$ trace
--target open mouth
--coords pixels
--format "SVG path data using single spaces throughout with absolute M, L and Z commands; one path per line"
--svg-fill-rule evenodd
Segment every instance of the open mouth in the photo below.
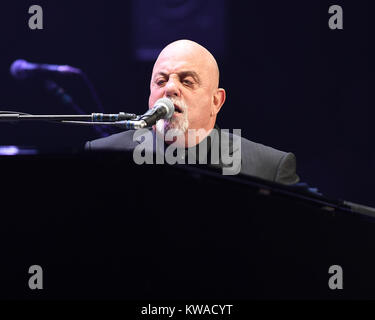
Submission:
M 182 109 L 177 105 L 174 105 L 175 109 L 175 112 L 178 113 L 182 113 Z

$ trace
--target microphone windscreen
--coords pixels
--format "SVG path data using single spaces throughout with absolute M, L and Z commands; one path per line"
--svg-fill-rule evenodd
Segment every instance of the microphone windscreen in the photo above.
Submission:
M 156 107 L 160 105 L 162 105 L 166 107 L 167 111 L 167 113 L 164 118 L 166 119 L 170 119 L 172 116 L 175 110 L 175 108 L 173 102 L 168 98 L 161 98 L 156 101 L 155 106 Z

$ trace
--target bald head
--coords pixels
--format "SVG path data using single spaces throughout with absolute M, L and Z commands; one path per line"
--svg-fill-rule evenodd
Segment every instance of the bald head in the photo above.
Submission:
M 162 63 L 167 60 L 184 61 L 182 60 L 194 61 L 198 68 L 204 72 L 208 76 L 208 80 L 210 83 L 213 89 L 217 89 L 219 85 L 219 69 L 216 60 L 212 54 L 205 48 L 201 45 L 193 41 L 189 40 L 178 40 L 171 43 L 164 48 L 160 53 L 154 65 L 153 74 L 156 68 Z

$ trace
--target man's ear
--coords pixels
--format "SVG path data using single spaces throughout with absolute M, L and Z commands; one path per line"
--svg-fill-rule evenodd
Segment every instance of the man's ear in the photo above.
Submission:
M 226 97 L 226 93 L 224 89 L 223 88 L 219 88 L 215 90 L 217 91 L 216 92 L 213 97 L 213 106 L 211 114 L 212 116 L 216 116 L 217 114 L 220 110 L 225 101 Z

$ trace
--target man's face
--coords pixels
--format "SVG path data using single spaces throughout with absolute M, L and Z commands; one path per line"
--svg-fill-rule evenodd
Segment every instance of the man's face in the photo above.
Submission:
M 155 64 L 151 80 L 150 87 L 149 108 L 152 108 L 156 101 L 161 98 L 166 97 L 171 98 L 175 105 L 175 112 L 171 120 L 166 122 L 166 130 L 173 128 L 184 131 L 186 129 L 201 129 L 210 130 L 213 126 L 215 119 L 212 119 L 213 87 L 212 75 L 210 75 L 210 69 L 205 66 L 204 61 L 200 55 L 193 52 L 183 52 L 170 50 L 161 54 Z

